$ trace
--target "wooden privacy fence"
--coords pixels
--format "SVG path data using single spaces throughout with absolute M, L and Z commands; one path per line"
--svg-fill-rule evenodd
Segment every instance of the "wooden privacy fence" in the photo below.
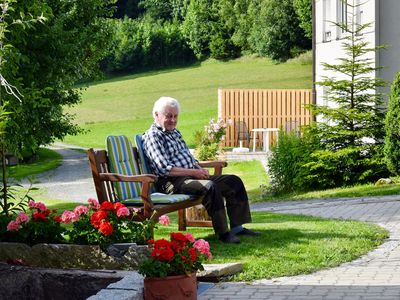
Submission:
M 302 126 L 308 124 L 312 121 L 312 116 L 309 110 L 303 106 L 312 103 L 312 90 L 305 89 L 301 90 L 286 90 L 264 89 L 218 89 L 218 111 L 219 117 L 225 120 L 232 120 L 232 125 L 228 127 L 224 146 L 233 147 L 238 147 L 238 120 L 246 125 L 251 138 L 251 130 L 255 128 L 280 128 L 284 129 Z M 270 143 L 274 143 L 274 138 L 271 133 Z

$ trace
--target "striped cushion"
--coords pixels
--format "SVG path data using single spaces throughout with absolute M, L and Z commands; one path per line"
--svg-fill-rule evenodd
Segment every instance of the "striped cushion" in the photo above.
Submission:
M 108 136 L 106 140 L 110 169 L 111 172 L 126 175 L 139 175 L 140 171 L 134 159 L 132 149 L 132 145 L 128 138 L 123 135 L 118 136 Z M 114 186 L 119 200 L 133 199 L 139 196 L 141 188 L 140 183 L 136 182 L 118 182 L 113 184 Z

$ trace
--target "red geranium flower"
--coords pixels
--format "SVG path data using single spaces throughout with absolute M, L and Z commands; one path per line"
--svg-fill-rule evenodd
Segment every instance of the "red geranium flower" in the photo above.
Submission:
M 167 261 L 165 262 L 171 261 L 174 256 L 174 253 L 171 248 L 167 247 L 169 248 L 161 249 L 156 248 L 152 250 L 151 256 L 155 259 L 161 261 Z
M 46 215 L 44 213 L 40 212 L 35 212 L 37 213 L 33 213 L 32 216 L 35 221 L 46 221 Z
M 103 202 L 100 207 L 100 210 L 112 211 L 114 208 L 114 204 L 112 202 L 106 201 L 107 202 Z
M 161 239 L 154 241 L 154 247 L 157 248 L 165 248 L 170 247 L 170 242 L 164 239 Z
M 197 253 L 195 249 L 193 248 L 189 248 L 188 251 L 191 257 L 192 262 L 196 262 L 197 258 Z
M 106 236 L 110 236 L 112 234 L 113 230 L 113 228 L 111 224 L 107 221 L 103 222 L 102 222 L 99 227 L 99 231 L 104 235 Z
M 114 211 L 118 211 L 121 207 L 122 208 L 126 206 L 124 204 L 120 202 L 115 202 L 113 207 Z
M 172 232 L 170 235 L 171 237 L 171 241 L 175 241 L 179 243 L 180 246 L 185 246 L 186 242 L 188 241 L 185 235 L 181 233 L 176 233 Z
M 96 228 L 99 228 L 103 220 L 106 221 L 108 220 L 108 214 L 106 211 L 102 211 L 100 210 L 94 213 L 93 214 L 90 219 L 91 224 Z

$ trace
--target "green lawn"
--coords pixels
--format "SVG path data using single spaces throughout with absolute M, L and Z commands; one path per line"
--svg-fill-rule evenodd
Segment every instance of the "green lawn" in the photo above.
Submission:
M 349 187 L 345 187 L 335 188 L 319 191 L 314 191 L 302 193 L 294 194 L 290 194 L 282 196 L 276 197 L 267 196 L 261 197 L 262 201 L 294 201 L 316 199 L 348 198 L 361 197 L 375 197 L 391 195 L 396 195 L 400 194 L 400 183 L 398 183 L 398 179 L 393 182 L 395 183 L 384 185 L 366 184 Z
M 261 233 L 259 237 L 241 237 L 241 244 L 235 245 L 228 245 L 219 241 L 215 235 L 212 228 L 206 228 L 192 227 L 186 230 L 197 238 L 205 238 L 210 244 L 213 259 L 207 263 L 220 263 L 241 262 L 244 266 L 244 270 L 229 280 L 234 281 L 251 281 L 259 279 L 268 279 L 283 276 L 290 276 L 310 273 L 315 271 L 340 265 L 342 263 L 351 261 L 372 250 L 384 242 L 388 236 L 388 232 L 379 226 L 369 223 L 345 220 L 327 219 L 305 216 L 273 213 L 269 212 L 252 212 L 253 222 L 245 226 Z M 168 238 L 171 232 L 177 232 L 177 212 L 169 214 L 172 225 L 164 226 L 158 224 L 155 233 L 155 239 Z M 68 203 L 51 200 L 44 201 L 49 209 L 58 209 L 60 214 L 65 208 L 71 210 L 80 203 Z
M 56 152 L 52 150 L 44 148 L 40 148 L 37 154 L 38 155 L 38 159 L 31 163 L 21 163 L 15 166 L 8 167 L 9 176 L 14 178 L 18 180 L 24 178 L 28 176 L 30 177 L 55 168 L 61 164 L 62 156 Z
M 219 241 L 214 234 L 212 228 L 188 228 L 188 232 L 192 233 L 197 238 L 203 238 L 209 241 L 213 257 L 212 263 L 219 263 L 240 262 L 244 264 L 244 271 L 232 278 L 233 281 L 250 281 L 260 279 L 268 279 L 276 277 L 310 273 L 321 269 L 333 267 L 345 262 L 351 261 L 382 244 L 388 233 L 377 225 L 353 221 L 337 220 L 328 220 L 314 217 L 278 214 L 266 212 L 257 212 L 253 214 L 253 223 L 245 226 L 262 233 L 261 237 L 241 237 L 241 245 L 227 245 Z M 175 224 L 166 227 L 159 225 L 155 233 L 155 238 L 169 238 L 170 232 L 177 231 L 176 216 L 174 213 L 171 218 Z
M 217 88 L 284 88 L 312 88 L 312 69 L 311 64 L 302 65 L 297 60 L 281 64 L 275 64 L 268 59 L 260 58 L 244 57 L 239 59 L 227 62 L 222 62 L 211 60 L 190 67 L 153 71 L 115 78 L 91 84 L 88 89 L 84 91 L 82 103 L 73 108 L 67 109 L 71 113 L 76 114 L 76 122 L 89 131 L 87 134 L 66 138 L 65 143 L 87 147 L 104 147 L 104 140 L 108 134 L 124 134 L 130 137 L 138 133 L 144 132 L 150 125 L 152 121 L 151 113 L 153 102 L 163 95 L 175 97 L 181 102 L 182 110 L 178 126 L 189 145 L 193 147 L 193 131 L 201 130 L 211 117 L 217 117 Z

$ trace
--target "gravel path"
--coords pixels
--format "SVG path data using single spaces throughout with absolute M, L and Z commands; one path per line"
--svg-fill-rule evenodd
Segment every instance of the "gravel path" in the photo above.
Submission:
M 89 164 L 85 150 L 76 148 L 75 149 L 77 150 L 69 149 L 67 145 L 59 144 L 55 144 L 50 148 L 63 156 L 62 164 L 57 168 L 41 174 L 36 177 L 33 186 L 39 188 L 44 191 L 43 195 L 45 198 L 70 201 L 82 202 L 86 202 L 89 197 L 97 198 L 96 195 Z M 24 184 L 28 184 L 25 181 Z

